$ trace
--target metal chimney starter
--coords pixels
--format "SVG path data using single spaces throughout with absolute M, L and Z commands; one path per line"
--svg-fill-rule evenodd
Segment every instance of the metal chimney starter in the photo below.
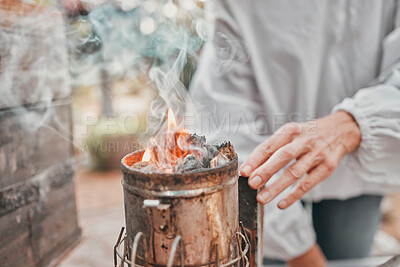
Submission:
M 119 254 L 117 248 L 121 243 L 122 232 L 115 248 L 116 254 L 122 259 L 121 266 L 127 262 L 129 267 L 135 265 L 146 266 L 236 266 L 248 264 L 246 253 L 249 249 L 249 240 L 244 229 L 239 226 L 238 191 L 238 164 L 237 157 L 224 166 L 183 173 L 145 173 L 129 167 L 140 160 L 145 151 L 141 150 L 127 155 L 122 160 L 122 164 L 126 227 L 126 236 L 124 242 L 124 252 Z

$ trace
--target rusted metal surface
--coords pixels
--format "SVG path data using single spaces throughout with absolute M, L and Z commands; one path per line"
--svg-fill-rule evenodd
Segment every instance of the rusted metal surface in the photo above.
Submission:
M 248 232 L 251 245 L 248 257 L 250 261 L 250 266 L 255 267 L 261 267 L 263 263 L 263 247 L 262 243 L 263 241 L 262 237 L 263 229 L 263 206 L 257 202 L 256 197 L 258 191 L 249 187 L 248 182 L 248 178 L 240 176 L 239 179 L 239 219 L 243 224 L 245 228 Z
M 45 109 L 41 105 L 0 111 L 0 169 L 1 175 L 0 182 L 0 266 L 47 266 L 80 239 L 80 231 L 77 221 L 74 187 L 74 170 L 72 145 L 67 136 L 60 137 L 57 126 L 49 122 L 48 127 L 42 127 L 35 131 L 31 131 L 23 125 L 23 121 L 29 121 L 30 116 L 36 117 L 49 111 L 49 121 L 55 115 L 64 129 L 70 129 L 71 125 L 70 106 L 68 102 L 58 101 Z
M 130 266 L 143 267 L 148 265 L 153 266 L 161 266 L 146 262 L 141 265 L 136 263 L 139 242 L 143 242 L 143 246 L 147 248 L 147 243 L 142 232 L 139 232 L 135 235 L 130 256 L 131 254 L 131 261 L 128 256 L 127 236 L 123 236 L 125 227 L 122 227 L 117 242 L 114 247 L 114 266 L 117 267 Z M 244 228 L 242 223 L 240 223 L 240 232 L 236 233 L 238 245 L 238 255 L 236 258 L 225 263 L 221 263 L 217 253 L 216 261 L 200 265 L 189 265 L 192 267 L 213 266 L 218 267 L 239 266 L 250 267 L 247 255 L 250 247 L 250 241 L 246 231 Z M 172 267 L 174 263 L 174 259 L 179 255 L 179 262 L 181 267 L 184 267 L 184 259 L 182 238 L 179 234 L 174 239 L 168 261 L 166 267 Z M 147 251 L 145 251 L 144 258 L 147 258 Z
M 122 161 L 123 182 L 124 191 L 128 252 L 131 253 L 133 241 L 137 233 L 142 232 L 148 247 L 145 247 L 141 243 L 137 250 L 137 263 L 142 264 L 147 252 L 146 262 L 151 265 L 161 265 L 166 266 L 173 248 L 177 249 L 174 241 L 179 235 L 182 243 L 182 252 L 185 266 L 192 265 L 222 265 L 238 257 L 238 244 L 237 233 L 239 229 L 238 212 L 238 184 L 237 157 L 226 166 L 180 174 L 167 174 L 145 173 L 128 168 L 134 163 L 140 160 L 143 150 L 127 155 Z M 173 260 L 173 265 L 181 265 L 179 254 L 177 251 Z
M 0 188 L 8 187 L 23 181 L 27 180 L 53 166 L 68 161 L 73 156 L 72 143 L 72 127 L 71 104 L 71 100 L 59 100 L 51 103 L 44 103 L 16 108 L 0 110 Z M 47 117 L 44 128 L 37 125 L 43 117 Z
M 78 226 L 76 213 L 74 187 L 72 182 L 60 188 L 51 191 L 46 197 L 37 202 L 26 205 L 5 215 L 0 217 L 0 266 L 46 266 L 77 241 L 80 237 L 80 230 Z
M 73 163 L 64 163 L 62 164 L 58 164 L 53 166 L 47 170 L 23 182 L 19 183 L 0 189 L 0 216 L 2 216 L 25 205 L 36 202 L 46 197 L 50 192 L 63 187 L 66 185 L 73 183 L 74 171 Z
M 75 202 L 74 179 L 72 136 L 71 91 L 69 84 L 69 72 L 66 35 L 62 12 L 48 6 L 39 6 L 12 0 L 0 0 L 0 165 L 0 266 L 45 266 L 54 265 L 54 261 L 67 249 L 79 240 L 80 230 L 78 226 Z

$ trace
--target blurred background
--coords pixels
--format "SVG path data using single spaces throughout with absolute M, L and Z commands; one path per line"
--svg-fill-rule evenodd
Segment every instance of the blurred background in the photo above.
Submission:
M 23 261 L 39 265 L 78 266 L 111 266 L 113 259 L 113 247 L 124 223 L 123 196 L 121 183 L 120 160 L 126 154 L 143 147 L 144 140 L 140 138 L 146 131 L 146 118 L 152 103 L 158 94 L 154 79 L 150 78 L 152 69 L 170 69 L 184 47 L 186 53 L 177 74 L 186 89 L 196 69 L 196 62 L 212 26 L 212 14 L 208 11 L 212 3 L 206 1 L 186 0 L 117 0 L 113 1 L 99 0 L 22 1 L 16 0 L 0 0 L 0 126 L 0 204 L 0 262 L 5 262 L 3 266 L 19 266 Z M 374 255 L 400 254 L 400 214 L 396 209 L 400 204 L 400 194 L 387 197 L 382 206 L 384 216 L 382 226 L 375 239 Z M 29 247 L 28 252 L 21 253 L 23 246 Z
M 149 78 L 149 71 L 153 64 L 159 66 L 171 62 L 179 51 L 181 44 L 176 43 L 186 36 L 191 39 L 188 56 L 180 74 L 181 82 L 187 87 L 196 68 L 196 59 L 206 38 L 210 18 L 205 16 L 203 1 L 149 1 L 123 1 L 107 2 L 103 4 L 86 2 L 79 2 L 78 10 L 73 8 L 67 15 L 69 38 L 69 50 L 73 89 L 74 135 L 75 141 L 86 146 L 83 152 L 77 148 L 76 154 L 88 153 L 83 156 L 87 161 L 78 168 L 76 175 L 76 188 L 79 224 L 83 230 L 82 241 L 71 253 L 60 262 L 60 266 L 110 266 L 112 259 L 112 252 L 121 227 L 124 226 L 123 195 L 121 183 L 120 160 L 124 155 L 141 147 L 143 142 L 140 137 L 146 129 L 146 116 L 151 103 L 157 95 L 157 88 Z
M 186 90 L 196 67 L 196 60 L 208 33 L 211 19 L 204 11 L 205 3 L 201 1 L 143 1 L 13 0 L 0 0 L 0 7 L 0 238 L 0 266 L 110 266 L 113 262 L 113 247 L 124 223 L 123 196 L 121 182 L 120 162 L 123 156 L 144 146 L 146 139 L 141 139 L 147 128 L 147 117 L 151 104 L 158 95 L 156 83 L 164 83 L 177 77 L 175 84 Z M 179 55 L 182 60 L 176 64 Z M 157 105 L 153 112 L 158 112 Z

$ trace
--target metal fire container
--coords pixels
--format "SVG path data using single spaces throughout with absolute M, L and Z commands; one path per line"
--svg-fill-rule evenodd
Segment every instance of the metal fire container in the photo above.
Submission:
M 129 154 L 122 159 L 122 164 L 126 227 L 126 235 L 124 252 L 120 259 L 130 259 L 130 265 L 177 266 L 239 266 L 249 247 L 247 235 L 240 230 L 238 215 L 238 164 L 237 157 L 226 165 L 210 169 L 204 169 L 187 173 L 175 173 L 171 174 L 157 173 L 146 173 L 130 168 L 136 162 L 140 161 L 144 152 L 143 150 Z

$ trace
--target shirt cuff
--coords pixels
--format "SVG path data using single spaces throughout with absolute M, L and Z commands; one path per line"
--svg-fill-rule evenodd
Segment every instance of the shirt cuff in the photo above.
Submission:
M 340 111 L 344 111 L 350 114 L 354 119 L 358 125 L 360 129 L 361 133 L 361 141 L 359 147 L 368 151 L 374 150 L 375 146 L 376 146 L 374 140 L 370 125 L 369 120 L 364 111 L 364 110 L 369 108 L 367 107 L 373 104 L 368 102 L 370 101 L 364 102 L 361 106 L 352 98 L 345 98 L 341 103 L 337 105 L 333 108 L 332 113 Z
M 352 167 L 356 175 L 365 181 L 370 183 L 400 186 L 400 180 L 398 176 L 400 169 L 400 165 L 393 163 L 399 160 L 398 151 L 400 148 L 400 130 L 399 125 L 400 119 L 400 92 L 398 88 L 392 85 L 382 84 L 375 86 L 359 90 L 354 97 L 345 99 L 333 108 L 332 112 L 336 112 L 342 110 L 351 114 L 359 126 L 361 133 L 361 141 L 358 148 L 348 155 L 348 161 L 345 163 Z
M 312 222 L 311 209 L 306 209 L 300 201 L 295 202 L 293 205 L 284 210 L 282 210 L 277 207 L 277 203 L 286 196 L 286 195 L 292 188 L 291 186 L 276 198 L 264 206 L 264 232 L 263 237 L 264 241 L 263 252 L 265 258 L 287 261 L 303 254 L 309 250 L 316 242 L 316 236 Z M 281 172 L 280 171 L 277 175 L 273 176 L 271 180 L 275 180 Z

